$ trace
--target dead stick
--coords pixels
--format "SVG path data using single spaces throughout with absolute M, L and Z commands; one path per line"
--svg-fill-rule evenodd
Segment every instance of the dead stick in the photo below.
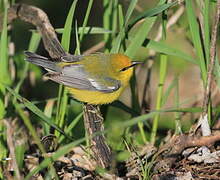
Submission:
M 218 0 L 217 4 L 217 8 L 215 17 L 214 24 L 212 30 L 211 38 L 210 51 L 210 59 L 208 67 L 207 77 L 206 86 L 204 93 L 203 106 L 203 112 L 201 115 L 198 123 L 197 126 L 193 127 L 194 133 L 198 128 L 200 125 L 203 136 L 206 136 L 211 134 L 211 130 L 209 125 L 208 122 L 207 113 L 208 115 L 208 108 L 210 100 L 211 91 L 211 87 L 213 79 L 213 72 L 215 63 L 216 49 L 216 43 L 218 27 L 220 15 L 220 0 Z
M 12 22 L 14 19 L 19 18 L 24 21 L 28 22 L 36 26 L 38 30 L 41 34 L 45 48 L 48 52 L 52 58 L 59 58 L 67 54 L 61 45 L 58 39 L 54 29 L 51 24 L 45 12 L 40 9 L 36 7 L 23 4 L 16 4 L 9 8 L 8 13 L 8 23 Z M 97 133 L 103 132 L 104 129 L 103 120 L 98 107 L 89 104 L 84 106 L 84 120 L 87 132 L 91 139 L 92 136 L 92 148 L 95 158 L 100 166 L 104 168 L 110 166 L 111 157 L 111 153 L 110 149 L 106 143 L 105 144 L 105 139 L 104 135 L 93 136 Z M 3 22 L 2 21 L 3 19 L 1 14 L 0 19 L 0 30 L 1 32 Z
M 216 132 L 209 136 L 200 136 L 202 137 L 191 136 L 188 134 L 174 135 L 166 144 L 161 147 L 155 155 L 155 157 L 157 157 L 155 162 L 156 162 L 154 170 L 160 170 L 157 168 L 161 168 L 160 164 L 161 164 L 162 160 L 161 159 L 161 154 L 164 158 L 163 157 L 163 162 L 162 164 L 166 164 L 167 167 L 171 167 L 176 161 L 179 156 L 183 151 L 185 149 L 190 147 L 209 146 L 215 143 L 216 142 L 220 141 L 220 133 L 218 132 Z
M 218 0 L 217 5 L 217 10 L 213 27 L 212 32 L 211 38 L 210 53 L 210 60 L 208 69 L 207 82 L 206 88 L 204 94 L 204 98 L 203 103 L 204 113 L 207 114 L 208 110 L 209 99 L 211 91 L 211 84 L 213 79 L 212 76 L 215 63 L 216 47 L 216 43 L 218 27 L 220 15 L 220 0 Z

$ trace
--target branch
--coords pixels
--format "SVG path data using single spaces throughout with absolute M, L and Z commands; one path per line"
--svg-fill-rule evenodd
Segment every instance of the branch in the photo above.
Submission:
M 104 134 L 100 134 L 93 136 L 98 132 L 104 132 L 104 129 L 103 118 L 100 112 L 100 110 L 98 106 L 95 106 L 88 104 L 86 105 L 85 105 L 83 110 L 84 114 L 84 121 L 85 127 L 89 136 L 89 137 L 93 137 L 91 139 L 92 150 L 94 154 L 95 158 L 101 167 L 107 167 L 110 165 L 111 161 L 111 153 L 110 149 L 106 143 L 105 140 Z

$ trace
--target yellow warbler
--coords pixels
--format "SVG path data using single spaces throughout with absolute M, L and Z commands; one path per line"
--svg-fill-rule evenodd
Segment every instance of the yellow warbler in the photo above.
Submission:
M 122 54 L 112 54 L 96 53 L 88 55 L 81 55 L 77 56 L 71 55 L 67 55 L 59 58 L 59 62 L 50 59 L 36 54 L 31 52 L 25 52 L 26 60 L 31 63 L 44 67 L 48 72 L 46 76 L 50 79 L 61 84 L 65 85 L 74 98 L 80 101 L 95 105 L 102 104 L 107 104 L 112 102 L 117 99 L 128 84 L 133 72 L 133 67 L 141 62 L 133 62 L 126 56 Z

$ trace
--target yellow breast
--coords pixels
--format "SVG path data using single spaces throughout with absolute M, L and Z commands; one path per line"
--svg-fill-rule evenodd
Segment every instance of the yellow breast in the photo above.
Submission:
M 96 78 L 101 77 L 109 77 L 116 80 L 120 81 L 121 87 L 117 90 L 113 92 L 109 93 L 105 92 L 89 90 L 82 90 L 74 88 L 70 87 L 72 88 L 67 87 L 67 88 L 74 98 L 82 102 L 86 102 L 86 103 L 98 105 L 101 104 L 108 104 L 118 99 L 120 95 L 128 84 L 131 76 L 133 72 L 133 68 L 131 68 L 125 71 L 120 71 L 122 68 L 127 67 L 131 65 L 131 61 L 128 57 L 121 54 L 111 54 L 107 55 L 103 54 L 95 54 L 86 57 L 78 63 L 83 65 L 84 66 L 84 70 L 93 76 L 96 76 Z
M 108 104 L 118 99 L 121 93 L 123 92 L 124 88 L 122 87 L 116 91 L 111 93 L 107 93 L 95 91 L 81 90 L 67 87 L 67 88 L 71 94 L 72 94 L 74 98 L 82 102 L 85 102 L 90 104 L 99 105 L 104 104 Z

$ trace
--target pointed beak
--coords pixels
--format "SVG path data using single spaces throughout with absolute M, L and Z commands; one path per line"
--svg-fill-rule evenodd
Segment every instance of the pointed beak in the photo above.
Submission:
M 126 70 L 139 64 L 143 64 L 143 62 L 137 61 L 132 61 L 130 66 L 126 67 L 125 67 L 119 71 L 126 71 Z
M 143 62 L 139 61 L 132 61 L 132 66 L 135 66 L 139 64 L 143 64 Z
M 133 67 L 140 64 L 143 64 L 143 62 L 139 61 L 132 61 L 132 65 L 129 67 Z

